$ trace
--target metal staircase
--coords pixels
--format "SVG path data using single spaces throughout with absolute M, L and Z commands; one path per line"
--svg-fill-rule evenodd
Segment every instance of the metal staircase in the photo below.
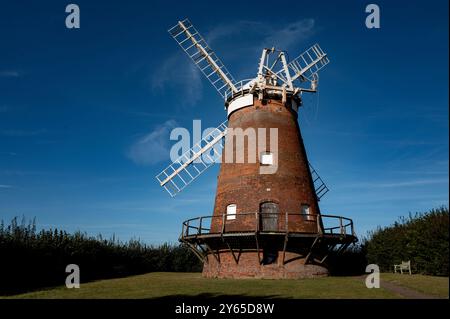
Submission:
M 329 189 L 319 175 L 312 165 L 309 162 L 309 165 L 313 181 L 316 195 L 318 202 L 329 190 Z

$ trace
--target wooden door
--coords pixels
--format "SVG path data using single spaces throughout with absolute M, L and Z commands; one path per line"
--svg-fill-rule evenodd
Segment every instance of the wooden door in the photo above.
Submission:
M 276 203 L 270 202 L 265 202 L 260 205 L 260 209 L 261 231 L 278 231 L 278 219 L 279 213 L 278 206 Z

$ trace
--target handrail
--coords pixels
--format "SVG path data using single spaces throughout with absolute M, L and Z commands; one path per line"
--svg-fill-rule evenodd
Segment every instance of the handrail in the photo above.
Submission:
M 225 101 L 226 101 L 233 96 L 243 92 L 244 90 L 244 86 L 246 85 L 253 80 L 255 79 L 253 78 L 251 79 L 244 79 L 234 83 L 235 86 L 237 90 L 236 92 L 231 91 L 233 90 L 227 89 L 224 93 L 224 97 Z
M 322 234 L 341 235 L 350 235 L 355 236 L 354 227 L 352 219 L 346 217 L 335 215 L 321 215 L 323 214 L 314 215 L 302 213 L 289 213 L 278 213 L 277 216 L 285 216 L 285 225 L 280 226 L 280 230 L 274 232 L 279 233 L 287 233 L 293 231 L 289 231 L 289 216 L 302 216 L 304 222 L 312 222 L 317 223 L 317 231 Z M 182 237 L 187 237 L 197 235 L 211 234 L 211 226 L 206 225 L 205 221 L 220 218 L 222 223 L 217 226 L 218 231 L 212 233 L 217 233 L 222 235 L 227 232 L 225 231 L 227 222 L 225 213 L 221 215 L 214 215 L 197 217 L 186 220 L 182 224 Z M 260 231 L 260 216 L 265 215 L 272 216 L 276 213 L 249 212 L 251 213 L 242 213 L 236 214 L 236 218 L 248 217 L 248 216 L 254 215 L 255 224 L 254 231 Z M 337 226 L 323 227 L 324 218 L 326 220 L 332 219 L 337 220 L 339 224 Z M 321 221 L 321 224 L 316 222 Z M 339 230 L 338 232 L 334 230 Z

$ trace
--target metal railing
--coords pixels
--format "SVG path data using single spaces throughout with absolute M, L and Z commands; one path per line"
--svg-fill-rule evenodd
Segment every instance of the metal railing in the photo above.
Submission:
M 281 214 L 269 213 L 253 212 L 251 213 L 240 213 L 233 215 L 235 219 L 227 219 L 231 215 L 224 214 L 220 215 L 204 216 L 188 219 L 182 223 L 182 238 L 211 234 L 237 233 L 256 232 L 267 232 L 284 234 L 289 233 L 317 233 L 327 235 L 340 235 L 344 236 L 348 235 L 355 236 L 354 228 L 352 219 L 341 216 L 331 215 L 318 215 L 298 213 L 279 213 Z M 261 228 L 261 221 L 265 218 L 269 219 L 276 217 L 276 229 L 267 230 Z
M 244 90 L 246 90 L 250 88 L 245 86 L 254 79 L 244 79 L 234 83 L 235 87 L 237 90 L 237 92 L 233 92 L 232 90 L 228 88 L 224 93 L 224 100 L 226 101 L 235 95 L 239 94 L 239 93 L 243 94 Z

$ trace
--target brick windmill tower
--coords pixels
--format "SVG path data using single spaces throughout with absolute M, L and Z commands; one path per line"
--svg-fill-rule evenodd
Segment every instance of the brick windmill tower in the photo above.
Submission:
M 328 275 L 327 257 L 332 250 L 338 253 L 356 241 L 352 222 L 349 218 L 321 214 L 318 201 L 329 190 L 308 161 L 297 119 L 303 93 L 313 93 L 317 91 L 318 73 L 330 60 L 317 43 L 288 63 L 285 51 L 263 48 L 256 78 L 237 82 L 195 28 L 187 19 L 178 23 L 168 31 L 217 90 L 224 100 L 228 119 L 212 131 L 188 151 L 157 175 L 160 185 L 166 189 L 173 198 L 214 163 L 221 162 L 213 215 L 196 217 L 183 222 L 180 241 L 188 245 L 204 264 L 203 273 L 204 277 L 235 278 L 298 278 Z

